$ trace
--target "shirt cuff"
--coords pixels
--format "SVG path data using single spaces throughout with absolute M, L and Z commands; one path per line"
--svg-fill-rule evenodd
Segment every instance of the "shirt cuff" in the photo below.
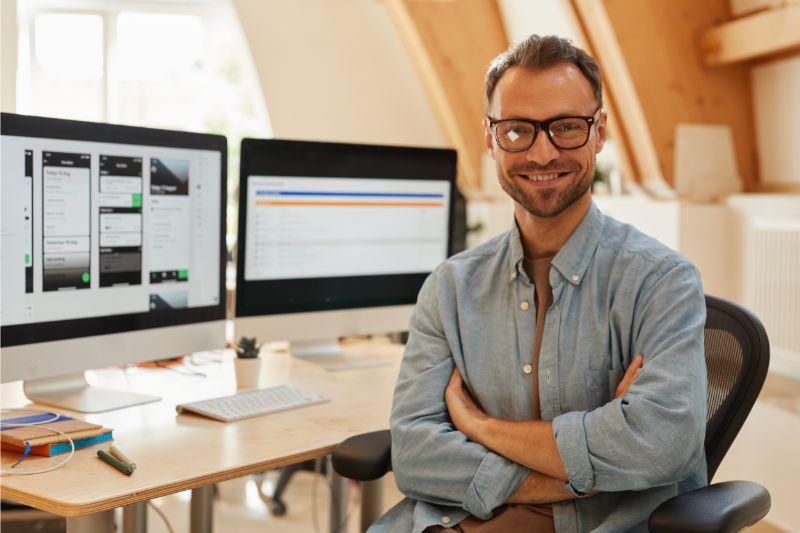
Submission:
M 482 520 L 486 520 L 490 518 L 494 509 L 505 503 L 508 499 L 517 489 L 529 474 L 530 470 L 491 452 L 484 457 L 465 494 L 463 504 L 464 509 L 474 516 Z
M 559 453 L 568 476 L 566 487 L 568 491 L 578 498 L 586 497 L 594 485 L 594 472 L 590 461 L 584 425 L 584 418 L 587 412 L 568 412 L 555 418 L 552 423 L 553 431 Z

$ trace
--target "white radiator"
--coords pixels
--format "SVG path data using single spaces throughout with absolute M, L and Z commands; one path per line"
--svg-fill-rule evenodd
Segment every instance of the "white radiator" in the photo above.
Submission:
M 746 234 L 744 251 L 744 304 L 754 312 L 763 322 L 770 339 L 772 369 L 800 377 L 800 217 L 782 218 L 752 216 L 745 219 Z

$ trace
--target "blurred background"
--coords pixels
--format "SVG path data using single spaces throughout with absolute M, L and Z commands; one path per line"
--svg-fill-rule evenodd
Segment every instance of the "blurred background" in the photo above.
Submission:
M 228 246 L 235 246 L 239 142 L 245 136 L 457 148 L 459 155 L 458 186 L 467 200 L 467 244 L 471 247 L 507 229 L 512 222 L 512 203 L 498 187 L 492 163 L 482 146 L 483 76 L 491 58 L 531 32 L 569 37 L 597 57 L 604 75 L 611 139 L 599 157 L 594 187 L 594 199 L 604 212 L 633 224 L 687 256 L 700 269 L 706 292 L 742 303 L 763 319 L 772 343 L 771 369 L 763 393 L 715 478 L 756 480 L 771 490 L 772 511 L 756 531 L 800 531 L 800 511 L 789 487 L 800 475 L 800 295 L 800 43 L 800 2 L 793 0 L 256 0 L 2 0 L 0 107 L 7 112 L 224 134 L 229 144 Z M 246 498 L 226 503 L 215 516 L 229 530 L 261 529 L 264 520 L 278 521 L 280 531 L 310 531 L 312 475 L 301 475 L 288 497 L 294 512 L 280 519 L 269 516 L 251 479 Z M 162 498 L 167 513 L 187 505 L 185 496 Z M 387 490 L 387 507 L 399 496 Z

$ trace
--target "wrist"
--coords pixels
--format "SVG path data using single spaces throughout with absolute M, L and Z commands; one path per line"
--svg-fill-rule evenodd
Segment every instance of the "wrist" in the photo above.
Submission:
M 469 437 L 473 441 L 488 447 L 488 438 L 491 436 L 496 419 L 483 413 L 481 415 L 474 418 Z

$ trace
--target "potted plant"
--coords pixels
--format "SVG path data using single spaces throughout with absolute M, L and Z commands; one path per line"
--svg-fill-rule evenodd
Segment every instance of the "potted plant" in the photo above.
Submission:
M 260 371 L 261 360 L 258 356 L 260 351 L 261 345 L 255 337 L 242 337 L 235 345 L 235 351 L 237 356 L 234 362 L 235 366 L 236 380 L 238 389 L 250 389 L 257 388 Z

